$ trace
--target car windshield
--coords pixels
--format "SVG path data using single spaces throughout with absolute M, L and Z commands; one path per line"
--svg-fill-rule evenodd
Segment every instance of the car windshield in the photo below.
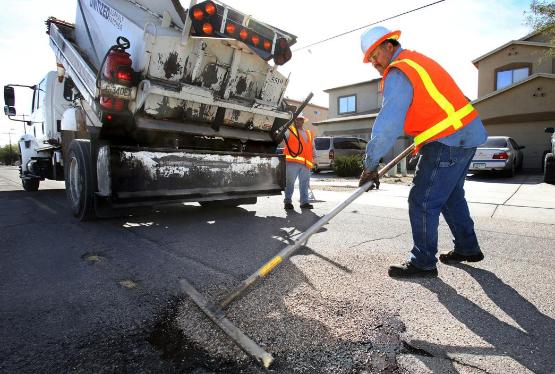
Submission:
M 326 150 L 330 148 L 330 138 L 316 138 L 314 139 L 315 149 L 318 150 Z
M 506 148 L 507 146 L 507 140 L 504 138 L 488 138 L 487 141 L 480 146 L 482 148 Z

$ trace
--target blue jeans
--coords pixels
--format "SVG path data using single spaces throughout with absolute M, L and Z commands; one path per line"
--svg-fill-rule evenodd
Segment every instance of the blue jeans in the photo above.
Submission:
M 409 214 L 412 230 L 414 245 L 411 251 L 410 260 L 413 265 L 422 269 L 434 269 L 437 263 L 439 214 L 443 215 L 454 237 L 454 252 L 465 255 L 477 254 L 481 252 L 474 229 L 474 223 L 471 219 L 463 187 L 468 168 L 475 152 L 476 148 L 451 147 L 438 142 L 432 142 L 423 146 L 420 151 L 420 155 L 409 196 Z
M 309 198 L 308 193 L 310 178 L 310 172 L 309 168 L 302 164 L 294 162 L 286 162 L 286 182 L 284 203 L 290 203 L 293 201 L 291 199 L 294 191 L 294 187 L 297 177 L 299 178 L 299 182 L 300 202 L 301 205 L 309 202 Z

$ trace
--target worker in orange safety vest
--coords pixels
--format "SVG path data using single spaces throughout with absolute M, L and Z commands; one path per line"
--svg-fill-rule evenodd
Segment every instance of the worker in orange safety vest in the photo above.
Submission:
M 284 209 L 289 210 L 295 209 L 292 203 L 292 198 L 295 182 L 297 178 L 299 179 L 300 209 L 313 209 L 313 205 L 309 203 L 309 192 L 310 172 L 314 165 L 314 148 L 313 135 L 311 131 L 303 129 L 303 125 L 307 120 L 302 113 L 295 119 L 293 126 L 291 125 L 285 135 L 285 143 L 284 152 L 286 159 L 286 182 L 284 204 Z
M 403 131 L 414 138 L 415 150 L 418 154 L 418 162 L 408 200 L 410 221 L 414 243 L 408 260 L 401 264 L 390 266 L 388 273 L 392 277 L 437 276 L 438 229 L 440 213 L 444 216 L 454 237 L 454 249 L 441 255 L 439 259 L 442 263 L 475 262 L 483 259 L 465 197 L 463 186 L 468 169 L 477 147 L 487 139 L 487 134 L 477 112 L 448 73 L 434 60 L 418 52 L 402 49 L 399 40 L 401 32 L 388 30 L 380 25 L 365 31 L 361 36 L 361 48 L 364 55 L 363 62 L 372 64 L 382 77 L 383 105 L 373 125 L 371 138 L 367 145 L 364 169 L 359 182 L 360 187 L 371 180 L 379 188 L 379 179 L 377 168 L 380 159 L 389 151 Z

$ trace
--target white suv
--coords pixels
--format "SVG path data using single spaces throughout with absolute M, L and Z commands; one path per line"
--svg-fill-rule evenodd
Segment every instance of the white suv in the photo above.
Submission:
M 316 174 L 322 170 L 329 170 L 333 168 L 334 161 L 337 157 L 353 155 L 357 154 L 364 155 L 366 149 L 367 141 L 358 137 L 346 136 L 329 137 L 323 136 L 314 138 L 315 152 L 317 153 L 314 155 L 315 163 L 313 170 Z

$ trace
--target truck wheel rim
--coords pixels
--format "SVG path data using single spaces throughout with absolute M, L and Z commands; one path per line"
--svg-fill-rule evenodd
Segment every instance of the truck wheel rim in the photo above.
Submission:
M 79 165 L 77 159 L 74 157 L 72 157 L 70 163 L 70 167 L 69 184 L 71 197 L 74 202 L 80 201 L 81 189 L 81 180 L 79 170 Z

